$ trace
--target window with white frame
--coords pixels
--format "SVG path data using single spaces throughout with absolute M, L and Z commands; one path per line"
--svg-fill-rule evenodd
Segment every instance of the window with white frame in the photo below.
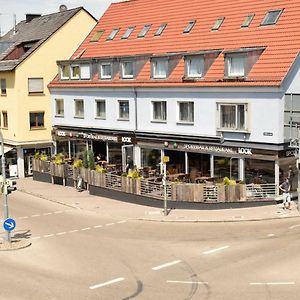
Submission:
M 167 105 L 166 101 L 152 101 L 153 113 L 152 120 L 155 121 L 163 121 L 163 122 L 167 120 Z
M 166 59 L 154 59 L 156 60 L 152 60 L 152 74 L 153 78 L 165 78 L 167 77 L 168 65 L 168 60 Z
M 223 103 L 218 105 L 220 121 L 220 129 L 231 130 L 247 130 L 247 123 L 246 125 L 247 117 L 247 104 L 227 104 Z
M 44 91 L 43 78 L 28 78 L 28 93 L 31 94 L 43 93 Z
M 113 40 L 119 31 L 119 28 L 116 28 L 112 30 L 110 34 L 107 38 L 107 40 Z
M 55 109 L 56 115 L 54 116 L 59 117 L 63 117 L 64 115 L 64 100 L 62 99 L 55 99 Z
M 80 79 L 80 66 L 78 65 L 71 65 L 71 79 Z
M 121 66 L 121 70 L 122 78 L 127 79 L 133 78 L 134 76 L 134 65 L 133 61 L 126 61 L 122 62 Z
M 193 56 L 195 57 L 190 57 L 186 58 L 185 63 L 186 61 L 186 76 L 189 77 L 196 78 L 203 77 L 204 73 L 204 57 L 202 56 Z
M 60 67 L 60 71 L 61 79 L 69 79 L 70 77 L 70 66 L 68 65 L 61 65 Z
M 74 102 L 75 109 L 74 112 L 75 113 L 74 116 L 76 118 L 84 118 L 84 100 L 82 99 L 75 99 Z
M 80 67 L 80 79 L 90 79 L 91 76 L 90 71 L 90 65 L 88 64 L 81 64 Z
M 245 76 L 245 56 L 240 54 L 238 56 L 238 54 L 236 55 L 230 55 L 226 56 L 227 68 L 227 76 L 239 77 L 240 76 Z
M 95 100 L 96 110 L 96 118 L 103 119 L 107 118 L 106 117 L 106 104 L 105 100 Z
M 112 77 L 112 64 L 109 62 L 104 62 L 100 64 L 100 75 L 101 79 L 111 79 Z
M 118 101 L 119 105 L 119 119 L 122 120 L 129 120 L 129 101 L 127 100 L 120 100 Z
M 179 122 L 188 123 L 193 123 L 194 121 L 194 102 L 178 102 L 179 120 Z

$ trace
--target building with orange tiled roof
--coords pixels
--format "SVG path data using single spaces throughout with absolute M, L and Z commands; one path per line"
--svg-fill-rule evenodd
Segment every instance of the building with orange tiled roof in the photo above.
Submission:
M 157 167 L 163 156 L 169 156 L 168 173 L 196 173 L 198 177 L 230 177 L 248 182 L 273 183 L 278 184 L 287 171 L 290 164 L 295 165 L 294 150 L 289 147 L 290 138 L 295 136 L 296 129 L 292 126 L 298 123 L 297 107 L 300 102 L 299 65 L 300 34 L 297 18 L 300 12 L 300 2 L 295 0 L 283 1 L 274 0 L 226 1 L 191 0 L 187 3 L 182 0 L 133 0 L 112 4 L 69 60 L 58 61 L 59 73 L 49 86 L 52 95 L 53 121 L 57 151 L 66 151 L 70 156 L 77 155 L 89 146 L 112 164 L 121 164 L 124 170 L 127 163 L 127 156 L 133 156 L 136 167 L 152 169 Z

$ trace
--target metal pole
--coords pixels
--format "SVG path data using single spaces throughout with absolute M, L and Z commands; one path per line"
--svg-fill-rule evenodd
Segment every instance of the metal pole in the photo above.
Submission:
M 298 166 L 297 164 L 298 174 L 298 185 L 297 189 L 298 199 L 298 203 L 297 208 L 299 212 L 300 210 L 300 173 L 299 166 L 300 150 L 300 145 L 299 136 L 300 130 L 298 130 L 298 157 L 297 162 Z
M 166 163 L 163 163 L 163 179 L 164 195 L 164 216 L 167 216 L 168 212 L 167 214 L 167 190 L 166 169 Z
M 2 153 L 1 160 L 2 170 L 3 182 L 3 186 L 6 182 L 6 175 L 5 162 L 4 149 L 4 145 L 2 132 L 0 129 L 1 152 Z M 7 195 L 5 191 L 3 189 L 3 193 L 4 211 L 4 220 L 8 219 L 9 215 L 8 210 L 8 206 Z M 11 243 L 11 240 L 10 231 L 5 231 L 5 240 L 9 243 Z

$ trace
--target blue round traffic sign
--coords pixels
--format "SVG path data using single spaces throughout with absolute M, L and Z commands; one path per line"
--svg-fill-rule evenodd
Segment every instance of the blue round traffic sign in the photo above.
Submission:
M 9 218 L 5 220 L 3 224 L 4 229 L 7 231 L 11 231 L 15 229 L 16 225 L 16 223 L 14 219 L 10 218 Z

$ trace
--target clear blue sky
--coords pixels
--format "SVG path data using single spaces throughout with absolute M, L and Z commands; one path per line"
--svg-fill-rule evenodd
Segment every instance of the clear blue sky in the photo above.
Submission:
M 13 27 L 13 14 L 16 14 L 17 23 L 18 22 L 25 19 L 25 13 L 39 13 L 44 15 L 58 11 L 61 4 L 65 4 L 69 8 L 73 8 L 77 7 L 82 6 L 92 14 L 95 18 L 99 19 L 112 2 L 119 2 L 122 0 L 44 0 L 46 1 L 38 0 L 0 0 L 0 24 L 1 36 Z

